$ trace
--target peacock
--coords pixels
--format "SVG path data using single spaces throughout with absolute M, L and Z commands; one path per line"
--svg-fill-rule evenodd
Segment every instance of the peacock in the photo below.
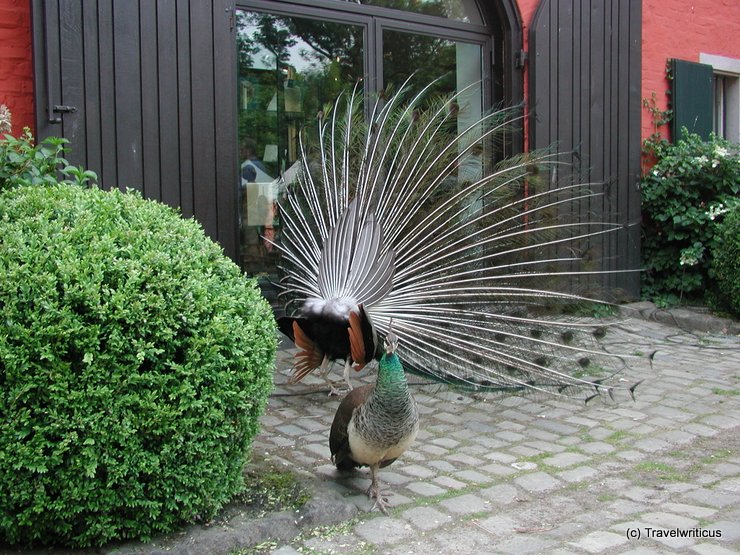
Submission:
M 380 469 L 391 464 L 413 443 L 419 428 L 419 422 L 417 406 L 410 392 L 402 364 L 396 352 L 398 339 L 391 329 L 385 339 L 385 352 L 379 362 L 376 382 L 354 389 L 343 398 L 337 410 L 331 427 L 329 441 L 332 460 L 339 470 L 349 470 L 361 466 L 370 466 L 371 484 L 366 494 L 375 501 L 373 508 L 377 507 L 387 516 L 386 502 L 380 491 L 378 474 Z
M 379 358 L 392 319 L 394 332 L 404 346 L 401 358 L 406 369 L 441 381 L 485 391 L 533 391 L 573 396 L 579 392 L 588 400 L 620 389 L 611 378 L 628 364 L 624 356 L 607 352 L 600 344 L 606 327 L 569 314 L 572 308 L 593 297 L 587 290 L 606 272 L 594 266 L 593 242 L 623 227 L 604 218 L 581 217 L 581 207 L 604 196 L 608 184 L 563 182 L 556 178 L 561 162 L 556 154 L 548 151 L 511 155 L 496 163 L 492 162 L 504 148 L 507 134 L 526 117 L 520 106 L 477 114 L 468 101 L 474 85 L 445 96 L 436 92 L 436 81 L 414 90 L 409 79 L 394 93 L 381 93 L 371 102 L 356 86 L 319 114 L 316 141 L 300 141 L 301 167 L 295 180 L 286 184 L 280 208 L 283 235 L 275 245 L 281 253 L 281 293 L 287 314 L 279 319 L 280 328 L 299 348 L 290 382 L 295 383 L 318 368 L 326 378 L 334 360 L 344 363 L 344 382 L 351 391 L 350 373 Z M 633 396 L 636 384 L 623 388 Z

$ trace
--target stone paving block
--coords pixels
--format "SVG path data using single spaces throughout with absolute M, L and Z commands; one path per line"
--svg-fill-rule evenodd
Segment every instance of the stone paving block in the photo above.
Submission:
M 714 544 L 703 543 L 692 546 L 692 551 L 700 555 L 737 555 L 738 551 L 734 549 L 727 549 L 721 546 Z
M 426 497 L 434 497 L 445 494 L 447 490 L 443 488 L 428 482 L 412 482 L 406 486 L 407 489 L 419 495 Z
M 625 544 L 628 540 L 626 535 L 607 531 L 594 531 L 571 543 L 573 545 L 590 553 L 599 553 Z
M 511 431 L 503 431 L 495 434 L 495 436 L 506 442 L 517 442 L 526 439 L 525 436 L 519 433 Z
M 652 525 L 668 529 L 687 529 L 695 527 L 697 525 L 697 521 L 688 517 L 665 512 L 649 512 L 641 515 L 641 520 Z
M 496 544 L 496 552 L 517 555 L 531 553 L 548 553 L 554 544 L 553 541 L 540 535 L 528 534 L 517 534 L 502 542 Z
M 680 503 L 669 502 L 662 505 L 662 509 L 675 513 L 683 514 L 696 519 L 705 519 L 711 516 L 717 512 L 716 509 Z
M 460 463 L 472 467 L 476 467 L 482 464 L 481 459 L 468 455 L 462 452 L 458 452 L 450 454 L 446 458 L 447 460 Z
M 515 531 L 516 524 L 512 517 L 501 515 L 497 515 L 474 521 L 475 525 L 493 536 L 511 536 Z
M 518 471 L 510 466 L 508 466 L 496 463 L 492 463 L 479 468 L 481 471 L 486 473 L 486 474 L 498 476 L 508 476 L 517 472 Z
M 648 507 L 644 504 L 629 500 L 623 499 L 619 499 L 609 504 L 607 508 L 612 512 L 620 516 L 626 516 L 645 511 Z
M 454 473 L 454 477 L 464 481 L 478 484 L 482 484 L 487 483 L 493 481 L 490 477 L 483 474 L 477 471 L 473 470 L 465 470 Z
M 561 486 L 561 482 L 544 472 L 534 472 L 519 477 L 514 480 L 518 485 L 531 492 L 542 492 L 555 489 Z
M 614 446 L 604 442 L 590 442 L 579 445 L 579 448 L 582 452 L 595 455 L 603 455 L 614 452 L 616 449 Z
M 434 460 L 428 462 L 427 466 L 436 470 L 440 472 L 451 472 L 456 470 L 458 468 L 454 465 L 453 465 L 447 461 L 443 460 Z
M 598 476 L 599 472 L 593 468 L 588 466 L 580 466 L 573 469 L 564 471 L 557 474 L 558 477 L 568 482 L 574 483 L 594 478 Z
M 737 542 L 740 538 L 740 526 L 737 521 L 720 520 L 707 525 L 704 528 L 711 530 L 717 530 L 722 532 L 721 542 Z
M 430 442 L 434 444 L 442 447 L 448 449 L 454 449 L 461 443 L 453 439 L 444 437 L 445 438 L 435 438 Z
M 455 497 L 454 497 L 441 501 L 440 505 L 450 512 L 458 515 L 467 514 L 471 514 L 490 510 L 491 504 L 482 498 L 472 494 L 467 494 Z
M 541 454 L 541 451 L 524 445 L 518 445 L 511 448 L 510 452 L 515 454 L 521 457 L 533 457 Z
M 633 447 L 638 449 L 649 453 L 653 453 L 659 451 L 665 450 L 670 447 L 669 443 L 665 441 L 652 438 L 646 438 L 634 442 Z
M 498 452 L 493 452 L 486 455 L 485 454 L 485 458 L 491 460 L 503 463 L 504 464 L 510 464 L 516 461 L 517 459 L 516 457 L 507 453 L 496 451 Z
M 590 459 L 582 454 L 571 452 L 563 452 L 547 458 L 543 459 L 541 463 L 558 468 L 565 468 L 588 461 Z
M 412 523 L 417 528 L 423 531 L 427 531 L 442 527 L 451 521 L 451 516 L 443 513 L 432 507 L 416 507 L 402 512 L 401 517 Z
M 486 553 L 490 547 L 492 539 L 491 536 L 484 531 L 477 529 L 470 523 L 464 524 L 466 525 L 454 527 L 436 534 L 434 539 L 437 549 L 428 553 L 437 554 L 471 554 Z
M 731 506 L 738 502 L 737 496 L 704 488 L 701 488 L 684 493 L 682 497 L 685 501 L 694 502 L 711 507 L 720 508 Z
M 408 465 L 399 466 L 399 470 L 404 473 L 408 475 L 413 477 L 418 478 L 428 479 L 436 475 L 436 472 L 430 469 L 420 465 L 414 464 L 406 464 Z
M 408 539 L 416 533 L 410 523 L 392 518 L 386 517 L 378 517 L 358 524 L 354 529 L 354 533 L 365 539 L 370 543 L 383 546 L 384 545 L 396 543 Z
M 540 440 L 532 441 L 524 443 L 525 446 L 530 447 L 539 451 L 543 453 L 559 453 L 563 452 L 567 448 L 562 445 L 552 442 L 559 437 L 548 433 L 545 435 L 552 435 L 553 440 Z
M 517 500 L 519 495 L 517 488 L 512 485 L 507 483 L 508 484 L 500 484 L 480 490 L 479 495 L 484 498 L 491 501 L 496 504 L 507 505 Z
M 642 460 L 646 458 L 647 454 L 640 451 L 631 450 L 622 451 L 614 454 L 614 456 L 627 461 L 633 462 L 637 462 Z
M 467 487 L 468 484 L 454 479 L 454 478 L 447 476 L 437 476 L 432 480 L 437 484 L 444 488 L 451 489 L 461 489 Z

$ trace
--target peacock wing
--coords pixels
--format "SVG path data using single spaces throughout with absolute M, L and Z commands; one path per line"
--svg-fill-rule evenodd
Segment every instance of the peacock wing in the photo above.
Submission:
M 355 388 L 346 395 L 340 404 L 337 410 L 330 430 L 329 443 L 332 460 L 337 467 L 341 469 L 350 469 L 358 464 L 351 458 L 351 450 L 349 444 L 348 427 L 351 419 L 356 408 L 362 405 L 374 389 L 374 384 L 368 384 L 363 386 Z

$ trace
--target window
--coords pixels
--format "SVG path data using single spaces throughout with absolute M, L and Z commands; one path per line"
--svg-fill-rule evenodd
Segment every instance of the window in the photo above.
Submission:
M 713 129 L 716 134 L 732 142 L 740 142 L 740 60 L 720 56 L 701 54 L 700 58 L 701 62 L 712 66 L 713 72 Z
M 278 252 L 274 245 L 280 238 L 280 222 L 276 204 L 283 192 L 281 176 L 290 181 L 291 172 L 297 171 L 300 156 L 299 135 L 301 131 L 310 138 L 316 131 L 316 114 L 342 91 L 350 89 L 361 79 L 365 92 L 371 93 L 382 88 L 396 90 L 411 74 L 421 84 L 442 76 L 436 87 L 441 94 L 466 89 L 457 125 L 466 126 L 502 95 L 491 84 L 492 32 L 483 27 L 484 18 L 475 0 L 365 0 L 361 2 L 336 1 L 334 9 L 310 6 L 303 2 L 250 0 L 239 3 L 236 21 L 238 60 L 238 103 L 240 159 L 240 261 L 243 271 L 261 278 L 264 292 L 271 297 L 270 283 L 277 278 Z M 468 157 L 461 177 L 472 180 L 483 171 L 483 159 Z

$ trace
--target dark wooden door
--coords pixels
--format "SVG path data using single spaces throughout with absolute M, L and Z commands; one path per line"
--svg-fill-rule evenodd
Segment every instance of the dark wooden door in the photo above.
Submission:
M 199 1 L 195 0 L 32 0 L 38 137 L 61 136 L 70 140 L 69 161 L 96 171 L 104 188 L 138 189 L 145 196 L 180 208 L 185 217 L 194 216 L 233 259 L 237 256 L 237 199 L 236 104 L 234 28 L 234 1 L 228 0 Z
M 581 206 L 581 217 L 616 222 L 623 226 L 620 231 L 596 240 L 588 247 L 601 262 L 600 270 L 615 271 L 603 285 L 623 291 L 629 297 L 639 296 L 640 235 L 640 195 L 639 190 L 641 142 L 641 0 L 542 0 L 530 31 L 530 100 L 534 115 L 530 124 L 531 142 L 534 148 L 544 148 L 554 144 L 561 153 L 577 152 L 576 157 L 564 153 L 563 161 L 572 163 L 572 178 L 591 183 L 609 183 L 608 194 Z

